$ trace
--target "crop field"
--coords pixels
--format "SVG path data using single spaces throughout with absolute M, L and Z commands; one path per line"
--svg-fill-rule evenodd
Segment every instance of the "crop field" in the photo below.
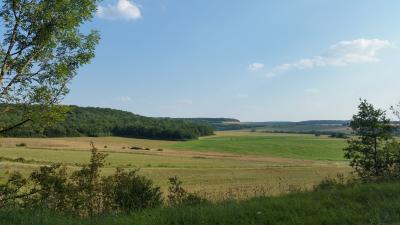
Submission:
M 88 162 L 90 155 L 90 142 L 93 141 L 99 150 L 108 154 L 105 166 L 102 170 L 104 175 L 111 174 L 117 168 L 140 169 L 140 173 L 148 176 L 165 191 L 168 186 L 168 177 L 177 176 L 184 182 L 185 188 L 213 200 L 221 200 L 229 198 L 245 198 L 261 195 L 276 195 L 289 191 L 294 188 L 308 189 L 325 177 L 334 176 L 338 173 L 346 174 L 351 171 L 343 157 L 342 149 L 346 143 L 343 139 L 336 139 L 323 136 L 317 137 L 310 135 L 257 133 L 253 132 L 227 132 L 219 132 L 214 136 L 184 142 L 148 140 L 112 137 L 90 138 L 86 137 L 78 138 L 0 138 L 0 182 L 4 182 L 8 174 L 17 170 L 26 175 L 39 166 L 51 163 L 64 163 L 71 171 Z
M 345 147 L 346 143 L 341 139 L 335 139 L 324 136 L 316 137 L 312 135 L 300 135 L 278 134 L 265 134 L 246 132 L 222 132 L 215 137 L 209 137 L 194 141 L 183 142 L 170 146 L 174 148 L 195 150 L 200 151 L 217 151 L 229 153 L 263 155 L 312 160 L 332 160 L 339 161 L 343 160 L 343 152 L 340 150 Z

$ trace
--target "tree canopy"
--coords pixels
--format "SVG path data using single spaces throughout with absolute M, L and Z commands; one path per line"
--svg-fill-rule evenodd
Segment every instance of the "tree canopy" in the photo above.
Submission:
M 49 125 L 43 129 L 38 129 L 36 125 L 30 122 L 10 131 L 4 135 L 18 137 L 38 137 L 42 136 L 49 137 L 66 137 L 89 136 L 116 136 L 140 138 L 176 140 L 184 140 L 197 138 L 201 136 L 209 135 L 213 135 L 213 129 L 211 125 L 190 122 L 183 120 L 167 118 L 154 118 L 141 116 L 128 112 L 118 110 L 102 108 L 86 107 L 69 106 L 70 110 L 66 115 L 65 119 L 54 124 Z M 13 124 L 24 116 L 24 109 L 6 113 L 0 114 L 0 124 Z M 0 110 L 4 110 L 8 105 L 0 105 Z
M 350 127 L 351 127 L 356 136 L 348 141 L 348 146 L 344 149 L 346 158 L 350 159 L 350 164 L 355 170 L 360 177 L 368 179 L 373 178 L 398 177 L 400 174 L 400 151 L 399 144 L 393 137 L 394 126 L 387 117 L 385 111 L 376 108 L 365 100 L 360 102 L 358 107 L 359 111 L 353 117 L 350 123 Z
M 66 111 L 64 107 L 57 106 L 63 96 L 68 93 L 68 85 L 76 74 L 79 67 L 88 63 L 95 56 L 95 47 L 99 41 L 99 35 L 96 30 L 85 34 L 80 31 L 80 26 L 92 18 L 97 6 L 97 0 L 3 0 L 0 11 L 1 30 L 4 30 L 2 39 L 0 41 L 0 104 L 9 104 L 1 113 L 9 112 L 15 110 L 13 106 L 18 105 L 18 111 L 24 114 L 20 121 L 16 121 L 7 127 L 0 123 L 0 132 L 4 132 L 30 121 L 39 124 L 46 124 L 46 122 L 55 120 Z M 28 107 L 31 105 L 40 105 L 40 107 Z M 29 106 L 24 108 L 20 106 Z

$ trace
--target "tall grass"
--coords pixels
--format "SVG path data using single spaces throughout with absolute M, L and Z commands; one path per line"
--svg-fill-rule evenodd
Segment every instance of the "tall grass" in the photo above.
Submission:
M 283 225 L 296 224 L 339 224 L 344 225 L 349 224 L 395 224 L 400 222 L 400 181 L 380 184 L 361 184 L 345 187 L 340 187 L 310 192 L 295 193 L 277 197 L 268 197 L 256 198 L 245 201 L 233 201 L 216 204 L 203 204 L 196 206 L 186 207 L 153 209 L 130 215 L 107 215 L 89 219 L 80 219 L 75 217 L 63 216 L 59 214 L 46 211 L 20 211 L 16 210 L 0 211 L 0 224 L 5 225 L 85 225 L 93 224 L 100 225 L 148 225 L 161 224 L 180 225 L 189 224 L 193 225 L 208 224 L 228 225 L 237 224 L 255 225 L 260 224 L 279 224 Z

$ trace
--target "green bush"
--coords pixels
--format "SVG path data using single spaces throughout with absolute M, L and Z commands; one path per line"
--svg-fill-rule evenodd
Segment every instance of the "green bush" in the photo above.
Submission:
M 162 195 L 159 187 L 153 185 L 152 181 L 143 176 L 138 175 L 136 170 L 127 172 L 119 168 L 113 176 L 105 177 L 100 177 L 100 170 L 104 165 L 106 154 L 99 153 L 92 143 L 92 149 L 90 163 L 68 175 L 66 168 L 60 164 L 56 164 L 49 166 L 42 166 L 36 171 L 32 172 L 28 179 L 23 178 L 21 174 L 17 173 L 12 174 L 6 183 L 0 186 L 0 209 L 3 208 L 15 207 L 35 210 L 39 208 L 45 210 L 74 214 L 82 217 L 91 217 L 108 212 L 123 212 L 127 213 L 160 206 L 162 203 Z
M 26 143 L 20 143 L 16 144 L 16 147 L 26 147 L 27 146 Z
M 113 211 L 122 211 L 127 213 L 132 212 L 139 211 L 148 208 L 153 208 L 161 205 L 163 200 L 162 199 L 162 195 L 159 187 L 155 187 L 152 181 L 143 176 L 138 175 L 136 170 L 127 172 L 122 169 L 117 169 L 117 172 L 112 176 L 103 179 L 103 192 L 105 196 L 106 201 Z
M 199 204 L 207 202 L 207 200 L 202 198 L 199 196 L 193 193 L 188 193 L 182 186 L 182 180 L 181 182 L 177 176 L 169 178 L 170 186 L 168 189 L 169 191 L 168 200 L 168 204 L 171 206 L 186 206 Z

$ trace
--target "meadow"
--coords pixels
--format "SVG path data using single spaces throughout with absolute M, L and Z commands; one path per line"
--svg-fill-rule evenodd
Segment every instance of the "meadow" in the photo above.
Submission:
M 300 135 L 296 134 L 292 135 L 288 134 L 263 134 L 252 132 L 229 131 L 227 132 L 220 132 L 214 137 L 205 137 L 195 141 L 181 142 L 171 146 L 172 148 L 196 150 L 197 151 L 218 151 L 228 153 L 259 155 L 265 155 L 279 157 L 300 159 L 313 160 L 325 160 L 340 161 L 344 160 L 342 149 L 346 146 L 346 142 L 341 139 L 336 139 L 325 136 L 316 137 L 315 135 Z
M 114 172 L 116 168 L 140 169 L 140 173 L 148 176 L 165 191 L 167 187 L 169 177 L 178 176 L 184 183 L 185 188 L 211 200 L 218 201 L 233 198 L 240 199 L 264 195 L 276 195 L 288 192 L 294 189 L 310 189 L 324 178 L 328 176 L 334 176 L 338 173 L 349 173 L 350 169 L 343 157 L 342 149 L 346 143 L 344 139 L 336 139 L 323 136 L 288 134 L 274 134 L 239 131 L 224 131 L 212 136 L 190 141 L 166 141 L 111 137 L 91 138 L 87 137 L 75 138 L 0 138 L 0 183 L 4 181 L 11 172 L 17 170 L 26 175 L 34 169 L 50 163 L 62 163 L 73 170 L 89 161 L 90 142 L 93 141 L 99 150 L 108 154 L 105 167 L 102 171 L 105 175 Z

